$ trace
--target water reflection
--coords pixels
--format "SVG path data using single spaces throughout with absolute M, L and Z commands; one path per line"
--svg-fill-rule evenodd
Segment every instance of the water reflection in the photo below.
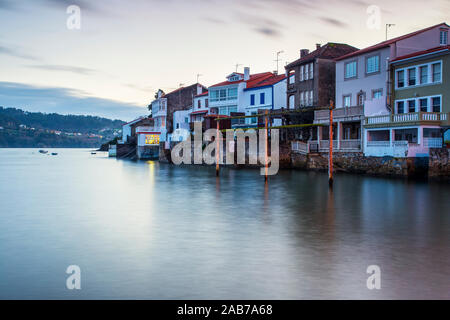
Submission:
M 218 179 L 213 167 L 177 167 L 151 161 L 145 162 L 120 161 L 78 150 L 58 150 L 59 157 L 44 157 L 26 150 L 1 150 L 0 155 L 0 201 L 2 208 L 0 219 L 0 298 L 168 298 L 251 299 L 354 298 L 388 299 L 395 298 L 450 298 L 450 220 L 449 185 L 336 174 L 333 189 L 329 189 L 327 175 L 322 173 L 281 171 L 266 184 L 258 170 L 234 170 L 222 168 Z M 80 264 L 85 280 L 83 290 L 76 295 L 64 289 L 64 270 L 70 264 Z M 366 287 L 367 265 L 380 265 L 382 272 L 382 291 L 369 291 Z

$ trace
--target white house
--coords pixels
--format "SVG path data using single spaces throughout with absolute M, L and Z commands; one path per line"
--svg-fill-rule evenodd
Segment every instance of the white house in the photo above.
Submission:
M 185 141 L 188 137 L 190 133 L 190 128 L 189 119 L 191 111 L 191 109 L 187 110 L 183 110 L 175 111 L 173 115 L 173 127 L 174 129 L 172 134 L 169 134 L 169 141 Z
M 122 125 L 122 140 L 118 142 L 121 144 L 128 142 L 127 141 L 129 136 L 130 137 L 132 134 L 132 125 L 140 121 L 146 117 L 140 116 L 142 117 L 140 117 Z
M 156 99 L 151 103 L 152 117 L 154 119 L 154 123 L 155 129 L 161 134 L 160 140 L 165 142 L 166 138 L 167 128 L 166 124 L 167 114 L 167 99 L 161 90 L 159 90 Z
M 267 78 L 265 76 L 262 80 L 250 82 L 244 90 L 244 99 L 242 100 L 246 116 L 254 115 L 258 114 L 258 110 L 271 110 L 280 109 L 285 106 L 286 102 L 287 78 L 285 75 L 275 75 L 275 74 Z M 246 125 L 248 126 L 257 125 L 258 118 L 246 118 Z M 281 125 L 281 119 L 275 119 L 272 125 Z

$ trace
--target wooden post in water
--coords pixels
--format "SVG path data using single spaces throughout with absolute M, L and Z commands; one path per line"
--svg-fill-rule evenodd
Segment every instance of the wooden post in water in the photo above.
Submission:
M 265 124 L 265 181 L 267 184 L 268 178 L 268 112 L 266 109 Z
M 329 186 L 332 187 L 333 185 L 333 116 L 334 102 L 330 101 L 329 122 L 329 164 L 328 168 L 329 180 Z
M 220 144 L 221 142 L 219 138 L 220 130 L 220 123 L 219 119 L 216 120 L 217 124 L 216 141 L 216 176 L 219 176 L 219 172 L 220 168 L 219 164 L 220 162 Z

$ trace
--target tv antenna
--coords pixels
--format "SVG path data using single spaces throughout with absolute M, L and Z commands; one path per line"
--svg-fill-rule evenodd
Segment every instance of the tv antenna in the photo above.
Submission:
M 395 26 L 395 24 L 386 24 L 386 37 L 385 35 L 386 39 L 387 41 L 388 39 L 388 28 Z
M 281 59 L 279 57 L 281 53 L 285 53 L 284 52 L 282 49 L 280 52 L 279 50 L 276 54 L 277 57 L 276 60 L 273 61 L 276 61 L 277 67 L 276 66 L 277 73 L 278 75 L 279 67 L 279 61 L 281 61 Z

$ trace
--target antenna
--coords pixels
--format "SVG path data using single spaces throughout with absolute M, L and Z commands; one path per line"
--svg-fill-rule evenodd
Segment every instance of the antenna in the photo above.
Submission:
M 239 65 L 240 66 L 242 66 L 242 64 L 236 63 L 235 68 L 236 71 L 235 72 L 237 73 Z
M 395 26 L 395 24 L 386 24 L 386 40 L 388 40 L 388 28 Z
M 201 74 L 197 74 L 197 82 L 195 83 L 199 83 L 199 78 L 203 75 Z
M 279 56 L 281 53 L 285 53 L 284 52 L 283 50 L 279 51 L 276 53 L 277 57 L 276 60 L 273 61 L 276 61 L 277 65 L 276 71 L 277 69 L 277 73 L 278 75 L 279 66 L 278 68 L 279 62 L 280 61 L 282 60 L 279 58 Z

